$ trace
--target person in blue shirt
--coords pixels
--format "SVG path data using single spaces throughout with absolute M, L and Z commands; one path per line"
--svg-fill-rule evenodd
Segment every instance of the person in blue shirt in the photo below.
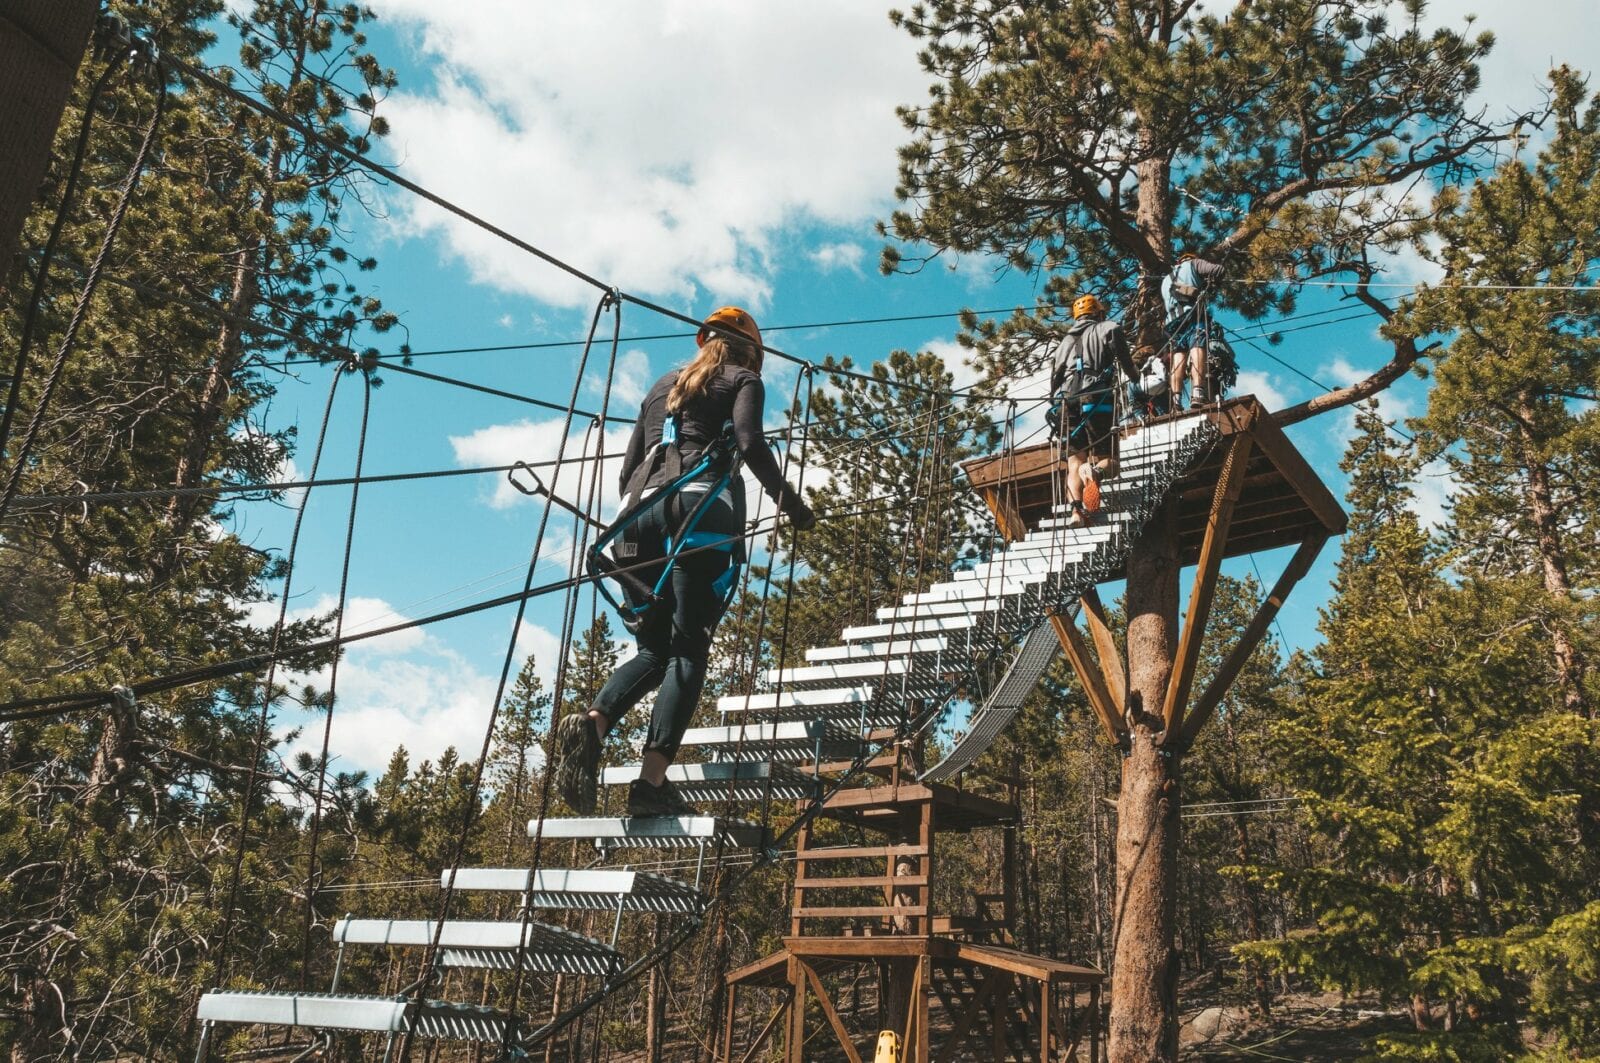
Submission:
M 1211 339 L 1212 323 L 1207 302 L 1211 291 L 1224 273 L 1223 266 L 1187 252 L 1180 255 L 1178 263 L 1162 285 L 1168 316 L 1167 329 L 1172 350 L 1169 381 L 1171 409 L 1182 409 L 1182 385 L 1186 374 L 1191 382 L 1190 404 L 1196 406 L 1217 400 L 1220 396 L 1208 394 L 1207 349 Z

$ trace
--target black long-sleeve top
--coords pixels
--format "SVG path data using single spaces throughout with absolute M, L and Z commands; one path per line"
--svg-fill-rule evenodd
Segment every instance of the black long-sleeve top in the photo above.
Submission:
M 724 428 L 731 420 L 733 437 L 741 457 L 768 495 L 788 512 L 801 500 L 784 478 L 763 433 L 764 385 L 758 374 L 746 368 L 724 364 L 711 379 L 703 393 L 680 410 L 679 445 L 686 457 L 697 455 L 723 434 Z M 661 441 L 663 425 L 670 416 L 666 400 L 681 370 L 673 370 L 656 381 L 644 399 L 624 457 L 620 479 L 622 490 L 626 491 L 630 478 Z

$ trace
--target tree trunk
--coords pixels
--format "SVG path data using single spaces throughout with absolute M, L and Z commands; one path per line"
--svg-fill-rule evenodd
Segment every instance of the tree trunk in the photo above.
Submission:
M 1161 707 L 1172 667 L 1177 633 L 1178 577 L 1175 507 L 1164 504 L 1130 554 L 1127 589 L 1129 680 L 1127 714 L 1133 742 L 1123 767 L 1116 840 L 1116 904 L 1113 934 L 1113 968 L 1109 1047 L 1110 1063 L 1175 1063 L 1177 1056 L 1177 957 L 1175 950 L 1177 851 L 1179 840 L 1179 764 L 1176 752 L 1157 746 L 1162 732 Z
M 1565 604 L 1572 599 L 1572 591 L 1565 554 L 1563 538 L 1556 511 L 1548 466 L 1540 457 L 1531 427 L 1537 416 L 1530 396 L 1521 395 L 1517 419 L 1522 462 L 1528 473 L 1528 512 L 1534 526 L 1544 585 L 1547 592 Z M 1591 714 L 1583 688 L 1585 663 L 1564 622 L 1558 620 L 1552 627 L 1552 646 L 1564 705 L 1571 711 L 1587 716 Z

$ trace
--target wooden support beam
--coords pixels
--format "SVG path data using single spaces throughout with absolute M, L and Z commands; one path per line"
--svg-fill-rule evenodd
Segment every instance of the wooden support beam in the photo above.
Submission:
M 1114 704 L 1119 708 L 1118 719 L 1122 718 L 1121 708 L 1126 705 L 1126 669 L 1108 622 L 1103 605 L 1096 589 L 1091 587 L 1082 597 L 1081 601 L 1083 613 L 1100 663 L 1100 668 Z
M 1182 711 L 1191 689 L 1195 670 L 1214 595 L 1218 572 L 1225 552 L 1234 506 L 1237 501 L 1252 448 L 1251 436 L 1238 434 L 1232 440 L 1220 474 L 1196 568 L 1196 574 L 1163 707 L 1164 728 L 1162 737 L 1175 739 L 1182 722 Z
M 981 492 L 982 497 L 993 515 L 998 529 L 1008 542 L 1014 542 L 1022 538 L 1028 533 L 1023 519 L 1008 497 L 994 487 L 984 487 Z
M 945 1046 L 933 1063 L 951 1063 L 959 1049 L 962 1041 L 967 1038 L 978 1015 L 983 1009 L 998 986 L 1001 976 L 999 971 L 991 970 L 985 978 L 949 1036 Z
M 849 1063 L 862 1063 L 861 1058 L 819 977 L 811 966 L 802 962 L 800 966 L 807 978 L 824 1014 L 845 1052 Z
M 1307 573 L 1330 537 L 1325 535 L 1308 539 L 1302 543 L 1260 606 L 1235 646 L 1187 714 L 1181 730 L 1181 747 L 1187 748 L 1213 713 L 1261 640 L 1290 592 Z
M 1250 431 L 1250 438 L 1292 486 L 1331 535 L 1340 535 L 1346 529 L 1348 518 L 1336 499 L 1272 417 L 1264 416 L 1255 419 Z
M 1120 743 L 1127 730 L 1122 717 L 1121 705 L 1113 702 L 1103 676 L 1089 656 L 1087 646 L 1073 621 L 1052 613 L 1050 620 L 1067 657 L 1084 688 L 1092 709 L 1100 721 L 1108 739 L 1116 744 Z
M 786 995 L 741 1057 L 738 1063 L 749 1063 L 771 1035 L 780 1019 L 784 1017 L 793 1002 L 792 993 Z M 731 1037 L 728 1048 L 731 1059 Z

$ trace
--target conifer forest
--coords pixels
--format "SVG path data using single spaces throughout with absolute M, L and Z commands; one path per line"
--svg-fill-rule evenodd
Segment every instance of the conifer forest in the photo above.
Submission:
M 938 876 L 917 878 L 922 913 L 981 921 L 986 898 L 1008 897 L 990 945 L 1104 973 L 1104 997 L 1060 987 L 1058 1033 L 1018 988 L 1011 1019 L 990 983 L 915 985 L 931 1008 L 912 1059 L 1600 1062 L 1600 156 L 1600 96 L 1585 54 L 1556 56 L 1528 113 L 1473 103 L 1499 21 L 1537 16 L 1495 3 L 1466 23 L 1417 0 L 921 0 L 877 16 L 917 47 L 928 93 L 901 101 L 897 175 L 871 240 L 890 284 L 957 258 L 1032 284 L 1031 304 L 959 318 L 960 359 L 923 349 L 840 355 L 771 329 L 764 339 L 813 363 L 767 389 L 766 428 L 818 521 L 804 532 L 764 509 L 712 652 L 694 729 L 724 725 L 719 704 L 914 596 L 994 562 L 1013 533 L 961 466 L 1024 447 L 1013 381 L 1041 371 L 1081 292 L 1101 293 L 1136 349 L 1167 344 L 1162 282 L 1185 249 L 1226 266 L 1211 306 L 1283 372 L 1316 375 L 1319 313 L 1360 317 L 1359 371 L 1260 414 L 1278 429 L 1333 434 L 1343 457 L 1306 467 L 1336 495 L 1346 523 L 1292 595 L 1273 588 L 1282 559 L 1224 571 L 1195 606 L 1176 500 L 1156 497 L 1080 646 L 1121 703 L 1057 655 L 1008 725 L 949 786 L 1016 807 L 1015 820 L 940 837 Z M 581 518 L 536 499 L 517 511 L 535 557 L 485 558 L 518 574 L 495 619 L 549 600 L 555 646 L 512 645 L 488 733 L 468 727 L 447 751 L 394 748 L 382 772 L 348 769 L 327 745 L 349 633 L 339 606 L 306 613 L 295 563 L 349 554 L 362 482 L 305 405 L 295 425 L 274 407 L 303 380 L 363 412 L 386 383 L 445 388 L 472 363 L 411 359 L 405 312 L 382 286 L 375 222 L 413 190 L 385 101 L 406 86 L 376 42 L 380 11 L 337 0 L 105 0 L 14 244 L 0 249 L 0 1044 L 11 1061 L 209 1060 L 869 1060 L 906 993 L 887 963 L 786 968 L 733 994 L 728 976 L 790 949 L 801 924 L 795 848 L 868 844 L 859 821 L 807 813 L 805 801 L 734 788 L 702 809 L 766 826 L 770 845 L 604 852 L 551 826 L 573 817 L 550 770 L 559 720 L 586 712 L 633 642 L 574 558 L 593 536 Z M 203 993 L 356 994 L 413 1004 L 423 996 L 511 1019 L 479 1040 L 201 1020 Z M 624 957 L 606 977 L 520 962 L 471 964 L 446 945 L 334 948 L 337 924 L 346 916 L 543 924 Z M 614 313 L 628 332 L 694 330 L 712 294 L 670 320 L 603 278 L 577 381 L 538 414 L 570 426 L 547 482 L 638 400 L 615 389 Z M 714 902 L 700 910 L 520 907 L 517 892 L 458 888 L 451 870 L 602 867 L 691 879 Z M 935 764 L 960 741 L 981 696 L 959 682 L 941 714 L 891 735 L 892 775 Z M 872 924 L 832 908 L 837 938 L 900 934 L 914 903 L 889 882 L 867 899 L 892 914 Z M 1187 668 L 1195 697 L 1226 676 L 1179 742 L 1159 711 L 1172 671 Z M 633 712 L 604 740 L 607 769 L 638 761 L 649 713 Z M 820 752 L 800 759 L 887 785 L 890 769 Z M 583 248 L 564 247 L 573 267 L 534 247 L 526 269 L 583 272 Z M 555 491 L 599 515 L 595 476 Z M 301 538 L 307 499 L 338 528 Z M 1308 617 L 1292 641 L 1258 609 Z M 1443 482 L 1446 504 L 1433 516 L 1418 493 Z M 1431 279 L 1391 284 L 1402 259 Z M 456 519 L 419 503 L 415 522 Z

